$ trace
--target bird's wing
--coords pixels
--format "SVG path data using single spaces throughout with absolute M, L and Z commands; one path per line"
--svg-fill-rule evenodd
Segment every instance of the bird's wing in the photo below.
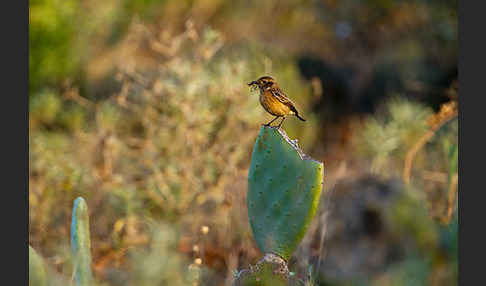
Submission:
M 282 103 L 288 106 L 293 110 L 295 109 L 294 104 L 285 94 L 281 89 L 273 87 L 271 90 L 270 89 L 272 95 L 276 98 Z

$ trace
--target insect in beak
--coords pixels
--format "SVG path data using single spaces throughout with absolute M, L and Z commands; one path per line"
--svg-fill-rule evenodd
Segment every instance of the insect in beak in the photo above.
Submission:
M 258 89 L 258 85 L 256 81 L 253 81 L 247 84 L 250 86 L 250 90 L 253 91 L 257 89 Z

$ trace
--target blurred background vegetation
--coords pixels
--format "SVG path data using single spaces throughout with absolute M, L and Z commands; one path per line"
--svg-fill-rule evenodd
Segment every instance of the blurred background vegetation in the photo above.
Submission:
M 49 263 L 54 285 L 62 285 L 70 272 L 69 231 L 72 202 L 78 195 L 86 198 L 90 212 L 94 277 L 100 285 L 229 285 L 235 271 L 256 262 L 261 255 L 251 235 L 246 208 L 246 179 L 253 144 L 261 124 L 272 118 L 259 105 L 256 92 L 250 92 L 246 83 L 264 74 L 274 75 L 288 95 L 295 101 L 308 122 L 287 119 L 283 127 L 309 154 L 325 164 L 325 191 L 317 215 L 289 268 L 310 285 L 457 285 L 457 148 L 458 140 L 457 109 L 457 1 L 453 0 L 311 0 L 294 1 L 148 0 L 30 0 L 29 5 L 29 132 L 29 244 Z

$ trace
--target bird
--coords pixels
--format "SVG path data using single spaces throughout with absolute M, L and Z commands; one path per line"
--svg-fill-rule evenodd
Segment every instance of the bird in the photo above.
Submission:
M 263 126 L 271 126 L 271 123 L 281 117 L 283 118 L 277 128 L 280 128 L 287 115 L 294 115 L 302 121 L 307 121 L 302 117 L 300 116 L 294 104 L 288 97 L 280 88 L 277 82 L 273 77 L 269 76 L 263 76 L 256 80 L 257 81 L 252 81 L 247 84 L 252 88 L 258 88 L 260 92 L 259 100 L 263 108 L 269 113 L 275 116 L 275 118 Z

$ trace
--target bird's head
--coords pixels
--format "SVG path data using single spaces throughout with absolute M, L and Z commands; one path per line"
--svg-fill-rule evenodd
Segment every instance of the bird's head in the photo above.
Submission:
M 262 90 L 272 86 L 277 83 L 276 82 L 274 78 L 269 76 L 263 76 L 261 77 L 255 81 L 253 81 L 247 84 L 251 87 L 258 88 L 259 88 Z

